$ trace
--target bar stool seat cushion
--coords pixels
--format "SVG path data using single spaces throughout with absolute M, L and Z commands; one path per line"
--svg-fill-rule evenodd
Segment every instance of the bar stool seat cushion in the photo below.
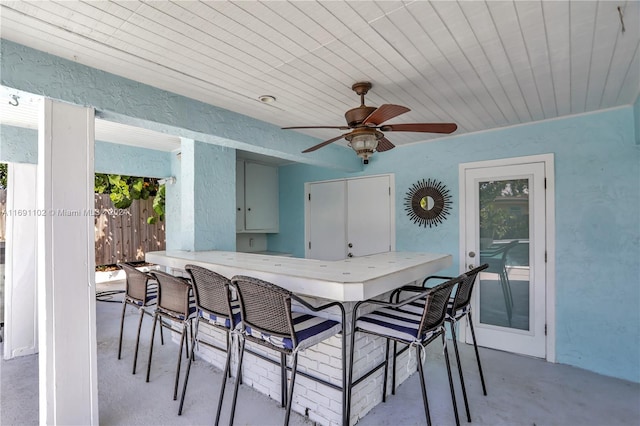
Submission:
M 456 320 L 458 320 L 466 315 L 470 312 L 471 308 L 470 304 L 468 304 L 460 308 L 454 313 L 453 310 L 453 306 L 454 300 L 452 299 L 448 302 L 447 311 L 447 317 Z
M 359 317 L 356 322 L 356 327 L 360 330 L 387 337 L 397 340 L 401 340 L 410 343 L 417 340 L 422 341 L 428 340 L 435 331 L 430 332 L 418 338 L 418 331 L 424 310 L 425 300 L 420 299 L 398 308 L 392 308 L 384 307 Z
M 310 347 L 342 331 L 342 326 L 340 322 L 316 316 L 308 313 L 292 312 L 293 325 L 298 345 L 297 349 L 300 350 Z M 245 330 L 247 335 L 257 339 L 261 339 L 266 341 L 275 346 L 288 350 L 294 350 L 292 339 L 288 337 L 273 336 L 256 330 L 252 330 L 248 325 Z
M 232 324 L 231 319 L 226 316 L 220 316 L 212 312 L 208 311 L 204 309 L 200 309 L 199 313 L 200 317 L 204 318 L 220 326 L 230 329 L 232 328 Z M 240 306 L 238 301 L 232 301 L 231 306 L 233 318 L 233 324 L 239 324 L 241 320 Z

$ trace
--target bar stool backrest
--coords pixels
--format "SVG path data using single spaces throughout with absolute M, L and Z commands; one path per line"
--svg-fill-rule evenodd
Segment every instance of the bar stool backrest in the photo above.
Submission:
M 426 297 L 425 309 L 422 316 L 418 333 L 419 337 L 441 326 L 444 322 L 446 316 L 447 306 L 453 287 L 462 281 L 461 277 L 457 277 L 430 289 Z
M 500 246 L 494 249 L 488 249 L 481 254 L 481 256 L 485 262 L 490 266 L 488 272 L 497 273 L 502 273 L 502 272 L 506 265 L 507 260 L 507 256 L 510 250 L 514 248 L 519 244 L 519 240 L 513 240 L 508 243 Z
M 187 264 L 184 269 L 191 275 L 196 305 L 197 307 L 219 316 L 229 317 L 233 323 L 233 316 L 231 311 L 230 298 L 230 287 L 231 281 L 227 278 L 211 270 L 195 265 Z M 235 324 L 232 323 L 232 329 Z
M 485 263 L 461 275 L 463 281 L 459 284 L 455 294 L 452 309 L 454 313 L 463 308 L 469 305 L 474 285 L 477 280 L 478 274 L 489 267 L 489 265 Z
M 291 339 L 295 348 L 297 344 L 295 336 L 291 311 L 291 292 L 271 283 L 256 278 L 244 276 L 236 276 L 231 279 L 232 284 L 237 290 L 240 306 L 242 320 L 244 325 L 269 335 Z
M 147 295 L 147 286 L 150 276 L 147 274 L 138 270 L 132 265 L 128 263 L 120 263 L 119 266 L 125 271 L 126 277 L 126 295 L 143 303 L 146 301 Z
M 155 271 L 151 273 L 158 282 L 158 308 L 187 318 L 189 315 L 189 293 L 191 286 L 188 281 L 183 278 L 174 276 L 170 274 L 160 271 Z

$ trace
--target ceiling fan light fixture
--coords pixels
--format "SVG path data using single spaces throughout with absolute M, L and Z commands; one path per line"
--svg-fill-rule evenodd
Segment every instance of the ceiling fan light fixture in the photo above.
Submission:
M 365 164 L 368 164 L 368 159 L 374 152 L 378 144 L 378 140 L 379 138 L 377 132 L 375 133 L 363 133 L 354 135 L 348 139 L 349 141 L 349 145 L 357 154 L 357 155 L 363 159 Z

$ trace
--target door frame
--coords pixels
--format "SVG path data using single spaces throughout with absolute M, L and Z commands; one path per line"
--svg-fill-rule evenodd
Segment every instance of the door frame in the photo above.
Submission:
M 544 154 L 473 162 L 459 163 L 459 221 L 459 262 L 460 274 L 465 272 L 466 245 L 465 238 L 466 222 L 465 218 L 466 206 L 466 197 L 465 172 L 469 169 L 509 166 L 532 163 L 544 163 L 546 192 L 545 197 L 546 225 L 545 229 L 546 237 L 546 269 L 545 274 L 546 284 L 545 295 L 546 351 L 545 360 L 556 363 L 556 299 L 555 266 L 555 192 L 554 153 Z M 458 335 L 459 341 L 466 341 L 466 320 Z

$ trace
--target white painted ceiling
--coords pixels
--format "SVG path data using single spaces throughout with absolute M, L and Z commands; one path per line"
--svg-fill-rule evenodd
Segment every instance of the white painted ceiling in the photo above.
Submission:
M 242 1 L 238 2 L 208 1 L 55 1 L 27 2 L 2 0 L 0 13 L 2 38 L 281 126 L 314 125 L 345 125 L 343 112 L 359 105 L 359 98 L 350 89 L 356 81 L 372 81 L 373 87 L 366 99 L 367 105 L 398 104 L 410 107 L 412 111 L 394 119 L 390 123 L 429 122 L 454 122 L 459 125 L 456 135 L 632 104 L 640 92 L 640 1 L 297 1 Z M 393 132 L 385 135 L 397 145 L 426 141 L 439 135 Z M 310 130 L 305 133 L 325 140 L 338 135 L 338 130 Z M 278 100 L 270 105 L 259 102 L 259 95 L 274 95 Z

